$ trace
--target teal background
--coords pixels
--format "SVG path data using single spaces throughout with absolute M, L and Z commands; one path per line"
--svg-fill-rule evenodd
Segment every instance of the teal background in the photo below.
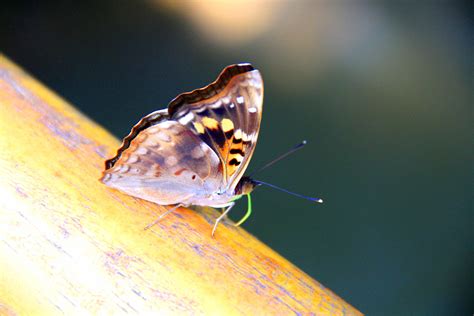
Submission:
M 250 62 L 262 72 L 265 82 L 264 114 L 259 142 L 249 170 L 261 165 L 304 139 L 310 143 L 302 151 L 259 174 L 258 178 L 300 193 L 322 197 L 326 202 L 320 206 L 261 186 L 253 195 L 254 215 L 243 225 L 246 229 L 363 312 L 372 315 L 471 315 L 473 311 L 472 120 L 472 37 L 472 4 L 442 1 L 358 2 L 328 1 L 268 2 L 261 13 L 273 16 L 264 29 L 255 34 L 255 28 L 238 22 L 245 16 L 255 12 L 251 4 L 230 13 L 221 29 L 205 35 L 195 23 L 189 1 L 170 6 L 167 2 L 120 1 L 44 2 L 13 1 L 3 4 L 0 13 L 0 50 L 118 137 L 123 137 L 142 116 L 166 105 L 176 94 L 209 84 L 226 65 L 239 62 Z M 244 40 L 226 32 L 227 24 L 236 25 L 238 34 L 250 34 Z M 231 215 L 237 219 L 244 213 L 245 202 Z

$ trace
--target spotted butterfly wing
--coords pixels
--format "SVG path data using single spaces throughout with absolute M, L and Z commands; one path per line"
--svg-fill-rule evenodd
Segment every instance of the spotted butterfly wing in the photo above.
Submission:
M 195 133 L 216 152 L 221 162 L 224 177 L 223 181 L 227 189 L 234 189 L 247 167 L 256 145 L 259 132 L 262 113 L 263 95 L 263 83 L 260 73 L 249 64 L 241 64 L 226 67 L 216 81 L 205 88 L 179 95 L 170 103 L 169 108 L 172 117 Z
M 164 205 L 173 204 L 222 205 L 232 199 L 235 189 L 247 166 L 256 145 L 262 112 L 263 86 L 260 73 L 248 64 L 228 66 L 220 75 L 216 81 L 204 88 L 180 95 L 173 100 L 167 109 L 154 112 L 142 119 L 124 140 L 115 157 L 106 161 L 106 169 L 101 180 L 108 185 L 132 195 Z
M 185 127 L 173 120 L 164 120 L 143 130 L 134 138 L 130 141 L 129 145 L 111 167 L 105 171 L 102 180 L 105 184 L 131 195 L 138 197 L 163 205 L 183 203 L 193 199 L 197 194 L 218 189 L 222 175 L 219 169 L 220 161 L 215 153 L 195 135 Z

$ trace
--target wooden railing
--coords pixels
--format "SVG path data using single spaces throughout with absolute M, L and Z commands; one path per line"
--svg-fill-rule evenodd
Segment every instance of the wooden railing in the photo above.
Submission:
M 181 208 L 146 232 L 143 228 L 165 210 L 162 206 L 131 197 L 109 188 L 99 182 L 105 159 L 112 156 L 119 143 L 117 139 L 9 61 L 0 55 L 0 314 L 12 315 L 165 314 L 245 315 L 360 315 L 357 310 L 242 229 L 233 227 L 229 222 L 220 225 L 215 238 L 211 238 L 211 227 L 218 213 L 210 209 L 199 212 Z

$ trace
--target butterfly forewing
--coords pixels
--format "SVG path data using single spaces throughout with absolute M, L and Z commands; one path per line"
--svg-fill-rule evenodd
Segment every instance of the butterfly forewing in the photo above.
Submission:
M 173 108 L 173 101 L 169 107 L 175 111 L 171 117 L 190 129 L 215 151 L 221 162 L 224 173 L 223 181 L 226 185 L 226 189 L 230 190 L 234 189 L 243 174 L 254 151 L 258 136 L 262 112 L 263 94 L 262 78 L 258 70 L 250 70 L 242 73 L 234 74 L 218 92 L 212 96 L 204 99 L 193 98 L 193 103 L 181 102 L 180 107 Z M 220 79 L 224 80 L 227 69 L 221 75 L 215 84 L 220 84 Z M 179 96 L 175 100 L 179 100 Z

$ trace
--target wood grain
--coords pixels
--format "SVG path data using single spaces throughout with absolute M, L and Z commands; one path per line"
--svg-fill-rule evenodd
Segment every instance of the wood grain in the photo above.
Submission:
M 360 315 L 357 310 L 242 229 L 233 227 L 229 221 L 220 226 L 214 240 L 209 233 L 218 214 L 215 210 L 194 211 L 181 208 L 148 231 L 143 228 L 166 209 L 160 206 L 122 194 L 98 182 L 106 158 L 111 158 L 119 144 L 118 140 L 9 61 L 0 55 L 0 314 L 13 315 L 140 314 L 245 315 Z

